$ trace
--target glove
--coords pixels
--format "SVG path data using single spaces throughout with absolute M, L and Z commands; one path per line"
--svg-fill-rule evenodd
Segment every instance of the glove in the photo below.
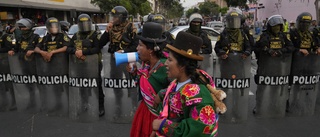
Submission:
M 278 51 L 275 51 L 275 54 L 278 56 L 280 56 L 284 53 L 280 50 L 276 50 Z
M 267 52 L 269 55 L 274 56 L 275 52 L 276 51 L 272 49 L 268 49 Z

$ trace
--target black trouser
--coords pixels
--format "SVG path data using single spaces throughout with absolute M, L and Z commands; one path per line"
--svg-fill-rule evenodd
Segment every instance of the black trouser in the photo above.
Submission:
M 101 75 L 102 67 L 102 63 L 100 60 L 98 64 L 99 70 L 98 85 L 99 99 L 99 110 L 104 109 L 104 98 L 105 96 L 103 92 L 102 85 L 102 79 Z

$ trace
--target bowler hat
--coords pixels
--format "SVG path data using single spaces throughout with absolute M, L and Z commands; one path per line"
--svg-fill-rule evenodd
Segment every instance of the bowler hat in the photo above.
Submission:
M 201 46 L 203 45 L 203 42 L 201 38 L 193 35 L 189 33 L 181 31 L 181 32 L 178 33 L 176 39 L 172 45 L 167 44 L 166 47 L 172 51 L 177 53 L 183 56 L 194 60 L 201 61 L 204 59 L 203 56 L 199 55 Z
M 167 38 L 163 35 L 162 34 L 162 26 L 160 24 L 152 22 L 148 22 L 143 25 L 143 28 L 141 36 L 138 36 L 139 39 L 145 42 L 154 43 L 161 43 L 165 41 L 166 39 Z

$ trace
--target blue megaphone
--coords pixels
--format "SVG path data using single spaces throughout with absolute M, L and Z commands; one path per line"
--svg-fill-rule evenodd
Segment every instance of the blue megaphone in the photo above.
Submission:
M 114 56 L 115 55 L 116 66 L 121 65 L 119 64 L 126 63 L 135 62 L 139 60 L 138 54 L 137 52 L 123 53 L 119 53 L 115 52 Z

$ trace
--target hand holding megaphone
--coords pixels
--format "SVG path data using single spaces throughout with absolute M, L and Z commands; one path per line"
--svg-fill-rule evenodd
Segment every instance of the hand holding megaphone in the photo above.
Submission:
M 136 70 L 137 72 L 137 67 L 135 63 L 133 62 L 129 63 L 128 64 L 126 67 L 127 72 L 132 73 L 130 74 L 135 74 Z
M 137 52 L 121 53 L 116 52 L 114 53 L 116 65 L 117 66 L 121 64 L 126 63 L 137 62 L 139 60 L 138 55 L 138 53 Z

